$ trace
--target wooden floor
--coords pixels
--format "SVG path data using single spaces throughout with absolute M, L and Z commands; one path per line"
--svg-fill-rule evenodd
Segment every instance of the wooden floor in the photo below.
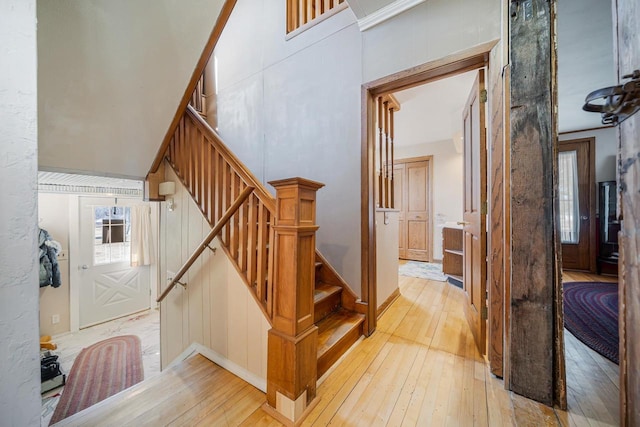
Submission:
M 577 339 L 565 329 L 565 359 L 567 370 L 567 396 L 569 412 L 557 411 L 563 425 L 582 426 L 595 426 L 612 425 L 616 426 L 620 424 L 619 411 L 619 366 L 589 348 Z M 617 277 L 595 275 L 587 273 L 563 271 L 563 282 L 581 281 L 586 282 L 596 281 L 605 282 L 618 282 Z
M 486 362 L 477 352 L 462 311 L 463 291 L 445 283 L 400 276 L 401 295 L 382 316 L 375 333 L 355 346 L 327 375 L 318 388 L 318 403 L 303 424 L 309 426 L 341 425 L 348 426 L 454 426 L 541 426 L 550 425 L 583 426 L 617 424 L 615 417 L 605 417 L 617 398 L 616 369 L 596 358 L 585 356 L 583 346 L 567 334 L 567 367 L 569 372 L 569 412 L 557 411 L 504 390 L 503 383 L 488 372 Z M 198 355 L 183 364 L 143 383 L 67 420 L 62 425 L 134 425 L 281 426 L 260 408 L 265 399 L 264 394 Z M 586 378 L 586 372 L 596 375 L 593 382 Z M 583 378 L 578 378 L 577 371 L 582 372 Z

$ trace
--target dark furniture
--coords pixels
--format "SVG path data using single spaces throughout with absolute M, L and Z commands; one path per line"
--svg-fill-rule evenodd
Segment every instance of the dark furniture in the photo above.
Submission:
M 598 240 L 598 247 L 597 270 L 598 274 L 609 274 L 617 276 L 618 254 L 618 233 L 620 230 L 620 225 L 617 214 L 617 199 L 616 195 L 617 189 L 616 181 L 607 181 L 598 183 L 599 187 L 599 193 Z

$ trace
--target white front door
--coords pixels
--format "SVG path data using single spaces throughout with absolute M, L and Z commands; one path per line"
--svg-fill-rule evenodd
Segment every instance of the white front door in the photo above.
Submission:
M 149 266 L 130 267 L 131 223 L 131 207 L 137 204 L 147 204 L 139 200 L 108 197 L 80 197 L 80 236 L 79 295 L 79 327 L 83 328 L 150 308 L 150 279 Z

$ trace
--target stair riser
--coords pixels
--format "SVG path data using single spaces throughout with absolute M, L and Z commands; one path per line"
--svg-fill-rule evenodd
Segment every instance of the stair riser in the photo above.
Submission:
M 363 334 L 362 329 L 363 323 L 359 323 L 358 326 L 353 328 L 346 334 L 327 351 L 318 358 L 317 368 L 318 378 L 319 378 L 343 355 L 359 338 Z
M 315 303 L 314 312 L 314 322 L 316 323 L 323 319 L 328 315 L 339 308 L 341 305 L 341 291 L 321 300 Z

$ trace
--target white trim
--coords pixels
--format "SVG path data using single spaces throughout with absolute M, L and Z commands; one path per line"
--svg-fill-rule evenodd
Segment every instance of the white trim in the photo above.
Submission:
M 68 221 L 69 237 L 68 260 L 68 266 L 70 282 L 69 283 L 69 302 L 70 324 L 70 332 L 75 332 L 79 331 L 79 295 L 80 283 L 78 266 L 80 257 L 80 232 L 79 228 L 80 210 L 80 203 L 78 195 L 70 195 L 68 209 L 69 214 Z
M 364 31 L 389 19 L 413 7 L 426 1 L 427 0 L 397 0 L 384 7 L 362 18 L 357 21 L 360 31 Z
M 173 367 L 195 354 L 200 354 L 216 364 L 257 388 L 266 394 L 266 379 L 258 376 L 223 356 L 211 349 L 206 347 L 199 343 L 194 342 L 171 362 L 165 369 L 168 369 Z

